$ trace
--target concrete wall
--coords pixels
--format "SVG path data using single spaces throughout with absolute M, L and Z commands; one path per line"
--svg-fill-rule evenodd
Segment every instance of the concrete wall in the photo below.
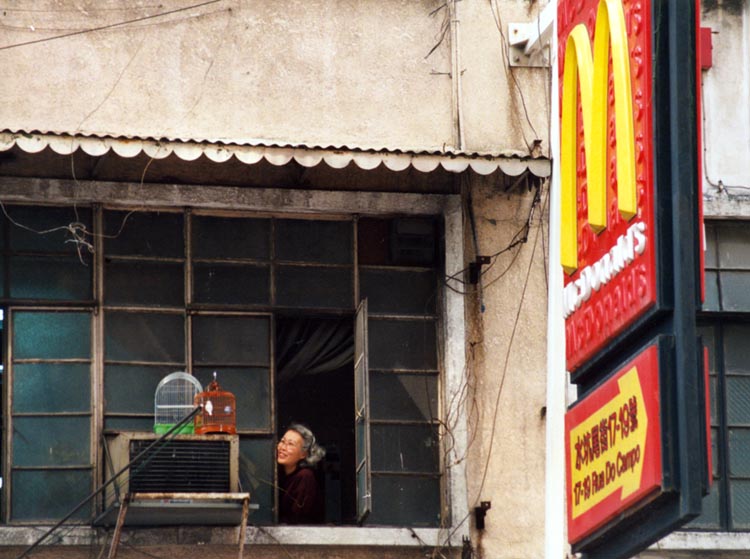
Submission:
M 545 183 L 528 232 L 528 240 L 496 258 L 483 276 L 482 297 L 475 289 L 467 299 L 469 322 L 467 369 L 469 378 L 474 384 L 474 399 L 469 402 L 470 437 L 469 462 L 469 507 L 473 507 L 490 500 L 492 508 L 486 512 L 486 530 L 472 532 L 480 558 L 507 559 L 542 557 L 544 553 L 544 467 L 546 372 L 546 287 L 547 192 Z M 524 189 L 509 192 L 491 179 L 476 180 L 472 192 L 479 255 L 491 255 L 508 246 L 527 221 L 535 194 Z M 475 254 L 471 233 L 467 233 L 467 255 Z
M 4 94 L 0 100 L 0 124 L 7 129 L 243 141 L 256 140 L 281 143 L 439 150 L 458 146 L 455 137 L 450 16 L 441 0 L 276 0 L 269 2 L 242 0 L 215 0 L 191 9 L 192 0 L 123 3 L 118 0 L 26 0 L 0 12 L 0 67 L 13 70 L 4 74 Z M 525 151 L 534 134 L 519 116 L 520 90 L 509 83 L 501 48 L 503 42 L 490 6 L 497 5 L 503 14 L 502 28 L 514 19 L 531 20 L 526 8 L 536 2 L 471 0 L 458 3 L 460 61 L 467 142 L 464 148 L 494 151 L 509 149 Z M 544 135 L 544 71 L 517 70 L 523 94 L 538 134 Z

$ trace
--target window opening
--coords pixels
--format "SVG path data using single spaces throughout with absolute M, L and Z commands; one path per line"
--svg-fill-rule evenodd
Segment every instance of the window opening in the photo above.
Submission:
M 355 450 L 353 414 L 354 410 L 353 341 L 353 322 L 351 317 L 338 318 L 286 316 L 276 319 L 276 364 L 277 432 L 282 436 L 289 424 L 296 422 L 303 423 L 313 431 L 319 444 L 326 449 L 326 456 L 316 468 L 316 476 L 324 497 L 324 523 L 329 524 L 353 524 L 356 520 L 355 497 Z

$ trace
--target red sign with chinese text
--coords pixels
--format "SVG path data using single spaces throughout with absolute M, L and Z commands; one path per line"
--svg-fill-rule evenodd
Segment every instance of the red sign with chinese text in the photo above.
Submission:
M 657 280 L 655 252 L 655 209 L 652 98 L 652 60 L 650 3 L 633 0 L 561 0 L 558 4 L 558 31 L 561 113 L 561 174 L 562 202 L 561 263 L 565 269 L 564 306 L 567 369 L 573 372 L 604 348 L 613 338 L 622 333 L 657 302 Z M 597 33 L 603 48 L 596 42 Z
M 662 481 L 659 362 L 658 345 L 649 346 L 619 370 L 603 384 L 578 403 L 567 413 L 565 421 L 568 528 L 568 538 L 571 543 L 576 543 L 605 525 L 623 511 L 646 501 L 660 490 Z

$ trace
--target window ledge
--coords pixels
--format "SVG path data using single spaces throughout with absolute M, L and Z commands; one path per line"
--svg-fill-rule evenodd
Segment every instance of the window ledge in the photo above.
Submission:
M 695 532 L 679 531 L 671 534 L 650 547 L 648 551 L 660 551 L 667 550 L 672 551 L 705 550 L 720 551 L 724 550 L 728 551 L 739 550 L 747 551 L 750 547 L 750 533 L 744 532 Z
M 462 536 L 468 536 L 468 526 L 464 524 L 458 527 L 444 528 L 365 527 L 345 526 L 247 526 L 246 545 L 280 545 L 383 547 L 423 547 L 448 546 L 450 537 L 452 546 L 461 546 Z M 0 526 L 0 546 L 19 546 L 30 545 L 51 526 Z M 71 528 L 63 527 L 64 536 L 46 540 L 42 545 L 49 545 L 51 541 L 56 545 L 88 545 L 103 533 L 93 528 L 80 526 Z M 168 540 L 180 546 L 181 528 L 134 528 L 126 527 L 124 536 L 126 540 L 128 532 L 144 530 L 143 536 L 139 535 L 139 541 L 144 545 L 156 544 Z M 206 541 L 220 544 L 223 538 L 227 544 L 236 542 L 236 528 L 222 530 L 212 526 L 204 526 Z M 188 543 L 194 543 L 201 538 L 195 533 L 201 527 L 191 527 Z M 174 532 L 173 538 L 164 532 Z

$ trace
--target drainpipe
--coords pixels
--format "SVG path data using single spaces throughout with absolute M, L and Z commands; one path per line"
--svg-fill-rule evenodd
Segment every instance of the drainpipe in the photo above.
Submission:
M 460 46 L 460 38 L 458 4 L 461 0 L 452 0 L 449 4 L 450 14 L 451 40 L 451 58 L 452 106 L 454 129 L 453 143 L 456 149 L 462 151 L 465 147 L 462 107 L 461 65 Z

